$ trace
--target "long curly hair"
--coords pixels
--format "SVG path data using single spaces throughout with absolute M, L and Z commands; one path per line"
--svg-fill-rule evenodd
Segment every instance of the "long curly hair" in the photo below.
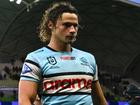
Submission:
M 50 41 L 51 35 L 51 30 L 48 26 L 48 22 L 50 21 L 55 25 L 57 21 L 58 18 L 62 16 L 61 15 L 65 12 L 71 13 L 75 13 L 78 17 L 79 19 L 79 16 L 77 10 L 74 6 L 72 6 L 70 2 L 66 1 L 67 2 L 62 1 L 60 2 L 55 2 L 49 6 L 49 7 L 46 11 L 45 9 L 45 13 L 43 15 L 42 19 L 40 23 L 39 30 L 39 37 L 42 42 L 46 42 Z

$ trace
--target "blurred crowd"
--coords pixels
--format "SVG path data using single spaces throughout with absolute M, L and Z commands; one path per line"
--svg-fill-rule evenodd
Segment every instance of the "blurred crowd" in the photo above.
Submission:
M 133 82 L 133 83 L 135 82 L 131 79 L 126 78 L 121 76 L 122 75 L 109 73 L 107 72 L 103 72 L 99 70 L 100 71 L 99 74 L 100 79 L 99 77 L 99 79 L 105 94 L 106 99 L 109 101 L 128 101 L 131 99 L 127 97 L 126 96 L 124 93 L 125 89 L 126 91 L 127 86 Z M 18 84 L 18 80 L 19 80 L 22 67 L 22 65 L 24 61 L 25 60 L 21 59 L 19 60 L 10 60 L 12 61 L 8 64 L 3 66 L 4 67 L 0 66 L 0 82 L 6 80 L 10 80 L 12 84 L 13 81 L 17 81 Z M 17 97 L 18 93 L 16 89 L 11 90 L 11 94 L 9 90 L 9 93 L 3 92 L 5 91 L 0 91 L 0 100 L 5 100 L 10 95 L 10 97 L 12 97 L 11 101 L 12 100 L 17 100 Z M 16 85 L 14 88 L 18 88 Z M 4 87 L 6 88 L 10 88 L 10 87 Z M 14 87 L 11 87 L 11 89 L 12 88 Z M 6 98 L 4 98 L 5 96 Z M 8 99 L 10 99 L 9 97 Z M 2 86 L 1 87 L 2 89 Z

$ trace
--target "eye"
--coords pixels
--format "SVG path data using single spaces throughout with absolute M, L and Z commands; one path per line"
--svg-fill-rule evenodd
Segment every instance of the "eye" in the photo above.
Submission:
M 63 27 L 64 25 L 67 29 L 68 28 L 72 26 L 74 26 L 74 28 L 78 28 L 78 24 L 74 23 L 63 23 Z
M 63 25 L 68 28 L 69 27 L 73 26 L 72 25 L 71 23 L 64 23 Z

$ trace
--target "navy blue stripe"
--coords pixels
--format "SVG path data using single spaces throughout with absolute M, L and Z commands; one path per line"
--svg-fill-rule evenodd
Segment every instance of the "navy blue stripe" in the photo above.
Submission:
M 51 50 L 51 51 L 58 52 L 57 50 L 50 48 L 52 47 L 47 46 L 45 47 Z
M 19 77 L 24 77 L 37 80 L 38 82 L 38 79 L 31 77 L 22 75 Z
M 49 49 L 51 49 L 49 50 L 56 52 L 60 52 L 48 46 L 45 47 Z M 71 47 L 71 53 L 73 51 Z
M 62 73 L 58 73 L 45 75 L 42 77 L 48 78 L 57 76 L 61 76 L 66 75 L 64 76 L 69 75 L 86 75 L 95 76 L 91 73 L 87 72 L 66 72 Z
M 26 59 L 25 62 L 30 63 L 38 67 L 39 68 L 40 68 L 39 64 L 33 61 Z

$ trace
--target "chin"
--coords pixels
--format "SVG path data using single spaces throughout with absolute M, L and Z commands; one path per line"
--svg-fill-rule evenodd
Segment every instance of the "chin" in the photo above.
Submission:
M 71 44 L 75 42 L 76 41 L 76 37 L 75 39 L 67 41 L 68 44 Z

